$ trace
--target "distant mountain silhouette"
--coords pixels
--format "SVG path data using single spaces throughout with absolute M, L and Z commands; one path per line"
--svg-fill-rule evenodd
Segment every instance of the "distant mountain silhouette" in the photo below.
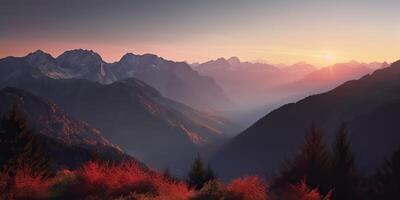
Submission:
M 324 131 L 328 140 L 332 139 L 332 135 L 343 121 L 347 124 L 350 134 L 351 144 L 355 153 L 356 162 L 364 171 L 369 172 L 374 169 L 382 162 L 384 157 L 397 148 L 400 143 L 400 124 L 398 124 L 400 95 L 400 61 L 397 61 L 387 68 L 377 70 L 371 75 L 367 75 L 358 80 L 349 81 L 328 92 L 308 97 L 296 103 L 287 104 L 273 111 L 258 121 L 252 126 L 236 137 L 213 157 L 213 165 L 219 174 L 226 178 L 241 174 L 264 173 L 274 174 L 284 160 L 290 158 L 303 142 L 304 133 L 313 122 Z
M 276 108 L 275 104 L 283 105 L 282 100 L 283 99 L 273 93 L 266 93 L 265 91 L 270 88 L 274 88 L 280 85 L 288 83 L 302 78 L 306 75 L 315 70 L 315 67 L 304 62 L 288 65 L 276 67 L 275 65 L 259 63 L 243 62 L 237 57 L 232 57 L 228 59 L 222 58 L 213 60 L 194 66 L 194 68 L 201 74 L 208 76 L 213 77 L 232 101 L 236 105 L 224 111 L 224 115 L 244 127 L 248 127 L 258 119 L 267 113 L 273 108 Z
M 218 110 L 225 106 L 229 105 L 229 101 L 224 95 L 222 91 L 212 78 L 200 75 L 187 64 L 183 62 L 179 62 L 169 61 L 152 54 L 136 55 L 129 53 L 123 56 L 120 61 L 113 63 L 107 63 L 103 61 L 100 55 L 90 50 L 77 49 L 65 52 L 56 58 L 44 52 L 39 50 L 26 56 L 27 59 L 32 66 L 37 67 L 42 74 L 55 79 L 67 79 L 74 78 L 85 79 L 105 84 L 109 84 L 113 82 L 127 78 L 136 78 L 159 90 L 164 96 L 197 108 L 205 110 Z
M 287 84 L 281 85 L 275 88 L 266 91 L 267 94 L 272 94 L 295 100 L 298 100 L 312 94 L 316 94 L 322 92 L 333 89 L 335 87 L 349 80 L 352 80 L 360 78 L 365 75 L 372 72 L 374 69 L 378 69 L 383 67 L 387 67 L 387 63 L 380 63 L 376 62 L 370 63 L 360 63 L 355 61 L 351 61 L 346 63 L 338 63 L 331 66 L 325 67 L 308 74 L 301 79 Z
M 232 57 L 228 59 L 222 58 L 209 61 L 196 66 L 195 69 L 199 71 L 199 73 L 208 76 L 213 77 L 216 81 L 224 90 L 229 97 L 231 99 L 237 104 L 265 105 L 266 101 L 271 98 L 271 94 L 265 94 L 265 90 L 275 87 L 279 85 L 293 81 L 301 78 L 314 70 L 314 67 L 305 63 L 299 63 L 296 65 L 279 68 L 273 65 L 260 63 L 242 62 L 236 57 Z
M 120 146 L 123 150 L 150 165 L 161 169 L 167 167 L 174 169 L 181 170 L 183 165 L 189 167 L 189 163 L 199 150 L 210 150 L 226 139 L 225 134 L 233 130 L 234 125 L 222 118 L 198 111 L 182 104 L 164 97 L 157 91 L 143 82 L 133 78 L 129 78 L 106 85 L 82 79 L 53 79 L 44 74 L 26 58 L 16 58 L 11 57 L 0 60 L 0 87 L 11 86 L 21 88 L 48 99 L 57 104 L 73 116 L 86 121 L 95 127 L 99 128 L 110 141 Z
M 307 63 L 303 61 L 302 62 L 298 62 L 291 65 L 278 65 L 278 67 L 280 67 L 282 71 L 295 74 L 296 76 L 296 78 L 301 77 L 310 73 L 316 70 L 316 67 L 313 65 Z
M 133 158 L 126 155 L 116 146 L 103 137 L 100 131 L 91 127 L 85 122 L 78 120 L 72 118 L 57 106 L 43 99 L 23 90 L 9 87 L 0 90 L 0 116 L 6 115 L 11 110 L 12 106 L 16 106 L 17 110 L 28 123 L 28 128 L 39 134 L 40 141 L 45 146 L 46 152 L 55 163 L 60 166 L 66 166 L 74 168 L 95 157 L 112 161 L 133 160 Z
M 267 82 L 274 83 L 275 78 L 276 74 L 280 73 L 280 70 L 272 65 L 256 63 L 256 64 L 245 62 L 241 62 L 237 57 L 233 57 L 228 59 L 220 58 L 216 60 L 212 60 L 198 65 L 195 69 L 200 73 L 207 76 L 213 77 L 229 96 L 230 98 L 240 102 L 243 97 L 249 96 L 246 94 L 252 94 L 260 92 L 260 88 L 264 88 L 268 86 Z

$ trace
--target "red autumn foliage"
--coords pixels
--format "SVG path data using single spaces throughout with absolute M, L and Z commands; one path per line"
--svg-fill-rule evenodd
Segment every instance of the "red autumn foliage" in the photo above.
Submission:
M 2 195 L 0 198 L 5 197 L 3 198 L 16 199 L 47 199 L 50 195 L 50 187 L 52 183 L 50 179 L 43 179 L 38 176 L 32 176 L 31 170 L 26 168 L 16 170 L 15 176 L 9 177 L 6 172 L 1 173 L 0 176 L 1 189 L 0 190 Z
M 229 183 L 227 187 L 229 191 L 238 195 L 243 199 L 246 200 L 266 200 L 267 198 L 266 187 L 267 189 L 266 183 L 257 176 L 248 176 L 246 177 L 238 178 Z
M 173 200 L 186 200 L 196 196 L 199 192 L 188 189 L 187 183 L 166 177 L 159 173 L 151 170 L 146 169 L 136 163 L 127 163 L 118 165 L 94 162 L 88 162 L 78 169 L 73 171 L 65 170 L 61 170 L 54 176 L 50 178 L 43 178 L 39 176 L 32 176 L 30 169 L 19 169 L 13 177 L 9 178 L 6 173 L 0 174 L 0 189 L 2 194 L 7 194 L 6 199 L 47 199 L 51 198 L 62 199 L 116 199 L 123 200 L 132 199 Z M 241 200 L 267 200 L 266 185 L 259 177 L 251 176 L 236 179 L 226 186 L 221 183 L 222 192 L 229 196 L 233 196 Z
M 151 183 L 147 174 L 143 170 L 139 169 L 137 165 L 133 164 L 128 164 L 120 166 L 111 165 L 105 164 L 100 165 L 100 164 L 93 162 L 89 162 L 80 169 L 76 171 L 76 180 L 71 187 L 73 191 L 80 196 L 99 195 L 109 196 L 129 194 L 131 190 L 140 193 L 156 193 L 155 186 Z
M 136 194 L 146 194 L 146 196 L 150 196 L 160 198 L 164 196 L 174 196 L 174 199 L 187 199 L 190 194 L 192 193 L 183 182 L 177 182 L 166 179 L 163 175 L 153 171 L 146 170 L 135 163 L 128 163 L 121 165 L 101 164 L 94 162 L 89 162 L 80 169 L 75 172 L 76 179 L 70 187 L 71 191 L 77 195 L 77 197 L 95 196 L 104 197 L 117 197 L 129 195 L 133 193 Z
M 289 184 L 282 193 L 283 199 L 288 200 L 330 200 L 331 198 L 331 193 L 327 194 L 326 196 L 322 196 L 319 192 L 318 189 L 313 189 L 308 187 L 305 180 L 302 180 L 300 183 L 296 184 Z

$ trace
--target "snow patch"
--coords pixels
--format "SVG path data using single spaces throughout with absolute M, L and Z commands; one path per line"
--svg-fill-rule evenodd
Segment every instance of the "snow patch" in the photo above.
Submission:
M 100 70 L 102 76 L 104 77 L 106 75 L 104 70 L 103 63 L 101 63 Z

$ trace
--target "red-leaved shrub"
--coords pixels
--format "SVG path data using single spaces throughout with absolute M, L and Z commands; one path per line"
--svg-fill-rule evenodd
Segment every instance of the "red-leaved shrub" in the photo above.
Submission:
M 31 170 L 27 168 L 17 169 L 14 176 L 9 177 L 6 172 L 0 174 L 1 189 L 1 193 L 2 197 L 14 199 L 45 199 L 49 198 L 51 193 L 50 191 L 50 187 L 53 182 L 49 179 L 44 179 L 39 176 L 33 176 Z
M 304 180 L 297 184 L 292 184 L 288 185 L 282 193 L 282 199 L 287 200 L 329 200 L 331 195 L 330 193 L 324 197 L 319 193 L 318 189 L 312 189 L 308 187 L 305 181 L 306 180 Z
M 202 190 L 198 191 L 190 190 L 185 182 L 169 178 L 157 172 L 146 169 L 137 163 L 113 164 L 94 162 L 88 162 L 78 169 L 73 171 L 65 170 L 61 170 L 54 176 L 50 178 L 43 178 L 38 176 L 34 177 L 29 169 L 21 169 L 17 171 L 15 175 L 10 178 L 6 173 L 0 174 L 0 191 L 5 199 L 93 199 L 108 199 L 129 200 L 133 199 L 144 200 L 150 199 L 155 200 L 184 200 L 193 199 L 200 200 L 213 198 L 235 200 L 267 200 L 266 183 L 256 176 L 252 176 L 235 179 L 227 185 L 215 180 L 208 182 Z
M 89 162 L 75 172 L 75 181 L 70 185 L 68 193 L 73 194 L 75 198 L 83 197 L 87 197 L 89 196 L 93 198 L 100 197 L 104 198 L 105 197 L 112 198 L 135 195 L 136 196 L 140 196 L 152 197 L 152 199 L 187 199 L 192 192 L 188 190 L 186 184 L 169 180 L 160 174 L 156 172 L 144 169 L 139 165 L 135 163 L 127 163 L 120 165 L 116 165 L 103 163 Z
M 227 187 L 229 191 L 240 196 L 243 200 L 266 200 L 267 198 L 266 187 L 267 189 L 266 183 L 257 176 L 248 176 L 246 177 L 238 178 L 229 183 Z

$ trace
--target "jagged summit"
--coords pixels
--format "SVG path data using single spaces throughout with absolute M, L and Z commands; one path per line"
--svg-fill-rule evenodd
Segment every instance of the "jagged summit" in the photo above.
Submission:
M 228 62 L 227 61 L 224 57 L 221 57 L 217 59 L 216 58 L 215 62 L 224 63 Z
M 48 53 L 43 51 L 44 50 L 39 49 L 35 51 L 28 54 L 27 56 L 36 56 L 43 55 L 47 55 L 52 56 Z
M 97 53 L 91 50 L 77 49 L 73 50 L 70 50 L 65 52 L 59 56 L 57 57 L 57 61 L 62 67 L 67 68 L 73 68 L 78 67 L 83 65 L 104 63 L 104 62 L 100 55 Z
M 119 61 L 120 62 L 125 62 L 126 61 L 135 59 L 135 58 L 138 56 L 132 53 L 127 53 L 123 55 Z
M 235 56 L 232 57 L 226 60 L 232 65 L 239 65 L 241 62 L 239 58 Z
M 26 56 L 30 62 L 39 62 L 50 61 L 54 61 L 55 59 L 53 56 L 48 53 L 45 52 L 39 49 L 35 51 L 30 53 L 27 55 Z
M 154 62 L 158 60 L 164 60 L 164 59 L 156 55 L 152 54 L 147 54 L 139 55 L 131 53 L 127 53 L 123 56 L 122 56 L 119 62 L 127 63 L 131 63 L 131 64 L 135 63 L 146 62 Z

